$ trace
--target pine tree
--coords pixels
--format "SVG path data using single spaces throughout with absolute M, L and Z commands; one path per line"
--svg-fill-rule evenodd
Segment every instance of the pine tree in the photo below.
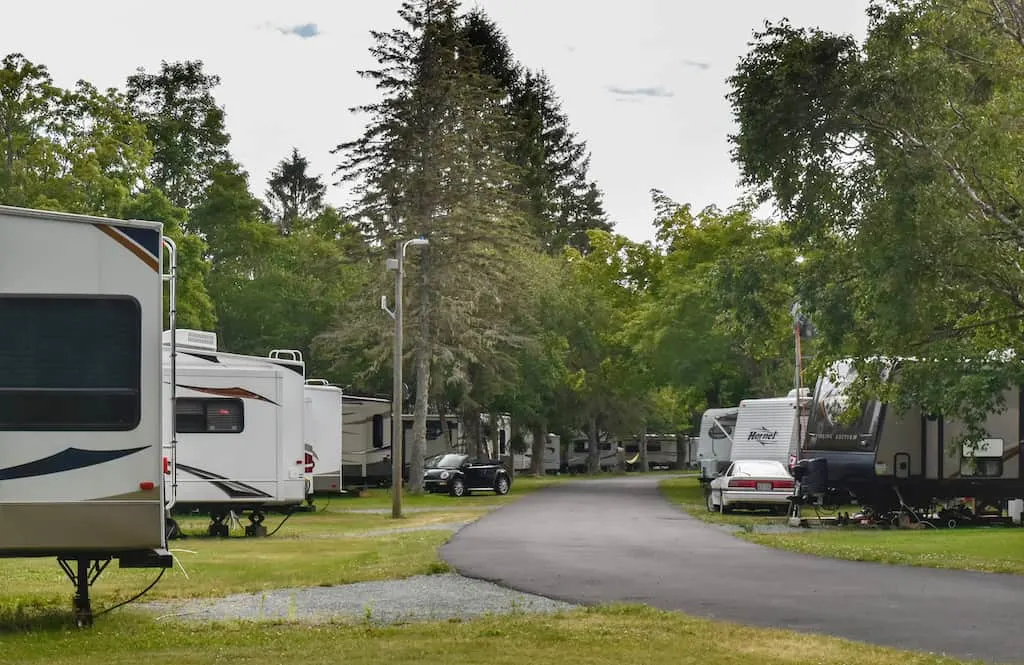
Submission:
M 337 146 L 336 151 L 344 156 L 337 170 L 343 182 L 351 182 L 356 199 L 349 212 L 369 236 L 389 251 L 400 240 L 423 235 L 431 245 L 406 263 L 408 291 L 406 297 L 407 331 L 415 368 L 413 443 L 410 450 L 410 490 L 420 491 L 431 371 L 443 373 L 449 382 L 468 384 L 470 366 L 498 364 L 504 356 L 504 347 L 515 340 L 504 324 L 504 311 L 514 299 L 517 248 L 530 242 L 515 194 L 518 173 L 506 159 L 514 136 L 502 103 L 504 94 L 492 77 L 481 71 L 478 58 L 466 39 L 454 0 L 416 0 L 403 3 L 399 14 L 406 26 L 386 33 L 372 32 L 376 44 L 371 50 L 381 67 L 360 74 L 376 81 L 384 99 L 355 109 L 370 114 L 369 126 L 361 138 Z M 372 324 L 385 335 L 391 332 L 376 319 Z
M 308 160 L 300 154 L 297 148 L 293 148 L 289 157 L 280 161 L 272 172 L 268 181 L 269 188 L 265 196 L 270 208 L 271 218 L 279 227 L 282 234 L 287 235 L 297 218 L 312 219 L 322 211 L 324 206 L 323 201 L 326 189 L 319 176 L 308 175 Z

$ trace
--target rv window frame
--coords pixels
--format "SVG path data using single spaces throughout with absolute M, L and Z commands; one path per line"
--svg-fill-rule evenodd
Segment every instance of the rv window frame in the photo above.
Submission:
M 52 389 L 48 393 L 69 395 L 127 395 L 132 397 L 128 422 L 105 422 L 60 424 L 56 423 L 7 423 L 0 421 L 0 431 L 41 432 L 128 432 L 136 430 L 142 424 L 143 324 L 142 305 L 136 297 L 127 294 L 35 293 L 0 293 L 0 300 L 14 300 L 47 302 L 74 301 L 126 302 L 132 305 L 135 353 L 126 355 L 133 364 L 133 385 L 125 388 L 113 389 L 74 388 Z M 23 394 L 29 391 L 12 388 L 0 388 L 0 394 L 5 395 Z
M 216 397 L 176 397 L 174 420 L 175 432 L 179 434 L 209 434 L 213 435 L 232 434 L 242 434 L 245 430 L 245 407 L 244 400 L 240 398 Z M 222 404 L 231 403 L 238 405 L 239 421 L 239 430 L 209 430 L 209 417 L 208 412 L 211 404 Z M 185 401 L 202 403 L 203 411 L 204 429 L 196 430 L 182 430 L 178 421 L 177 405 Z

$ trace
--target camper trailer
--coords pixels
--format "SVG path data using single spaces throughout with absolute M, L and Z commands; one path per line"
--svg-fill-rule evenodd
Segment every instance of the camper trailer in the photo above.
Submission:
M 677 468 L 678 460 L 678 444 L 677 437 L 673 435 L 647 434 L 647 462 L 648 470 L 669 469 Z M 622 442 L 627 466 L 631 467 L 639 463 L 640 446 L 638 438 L 628 442 Z M 684 446 L 684 465 L 685 463 L 685 452 L 686 448 Z
M 312 484 L 311 491 L 317 493 L 342 493 L 344 488 L 342 469 L 343 451 L 343 392 L 339 387 L 330 385 L 327 381 L 320 379 L 306 380 L 304 402 L 305 470 L 307 474 L 311 474 Z
M 342 398 L 342 438 L 344 445 L 342 452 L 342 480 L 346 487 L 378 486 L 389 483 L 391 478 L 390 444 L 391 440 L 390 423 L 391 400 L 344 394 Z
M 809 397 L 797 397 L 795 391 L 784 397 L 741 400 L 739 405 L 732 440 L 730 458 L 732 462 L 744 460 L 772 460 L 780 462 L 788 467 L 795 463 L 799 452 L 801 432 L 805 431 L 811 401 Z
M 589 441 L 586 437 L 578 437 L 573 439 L 569 447 L 565 466 L 567 471 L 571 473 L 586 473 L 588 469 Z M 602 435 L 599 440 L 600 466 L 600 471 L 611 471 L 617 467 L 619 458 L 617 448 L 615 444 Z
M 849 359 L 835 363 L 828 374 L 818 379 L 799 466 L 799 491 L 803 500 L 818 503 L 836 503 L 853 500 L 881 513 L 908 507 L 927 510 L 933 502 L 972 496 L 983 504 L 1024 497 L 1024 471 L 1019 446 L 1024 436 L 1024 394 L 1018 385 L 1005 392 L 1006 410 L 989 414 L 983 425 L 989 435 L 976 445 L 957 443 L 966 432 L 963 424 L 936 414 L 927 414 L 915 406 L 902 414 L 875 399 L 868 400 L 855 410 L 853 420 L 842 419 L 840 415 L 848 407 L 844 391 L 855 378 L 856 371 Z M 899 372 L 899 363 L 890 363 L 892 378 Z
M 727 469 L 730 463 L 733 441 L 733 435 L 739 411 L 737 407 L 707 409 L 702 416 L 699 433 L 697 439 L 697 462 L 699 466 L 699 479 L 702 486 Z
M 343 481 L 347 487 L 374 487 L 390 485 L 392 479 L 391 440 L 391 401 L 384 399 L 345 394 L 342 398 L 343 408 Z M 455 417 L 447 418 L 447 427 L 442 427 L 440 417 L 435 414 L 427 414 L 427 424 L 425 458 L 441 453 L 461 451 L 461 427 Z M 414 418 L 413 414 L 403 414 L 403 477 L 408 478 L 410 444 Z
M 174 272 L 174 244 L 163 238 L 160 222 L 126 221 L 0 206 L 0 440 L 0 557 L 55 557 L 76 588 L 72 607 L 80 627 L 92 624 L 89 587 L 114 558 L 122 568 L 169 568 L 173 562 L 166 543 L 161 456 L 161 416 L 160 341 L 165 267 Z
M 291 512 L 306 500 L 308 487 L 303 436 L 304 364 L 295 354 L 274 350 L 268 358 L 227 353 L 218 350 L 216 333 L 192 330 L 165 331 L 164 336 L 166 420 L 165 431 L 171 430 L 170 413 L 176 414 L 173 421 L 174 445 L 166 445 L 170 472 L 171 508 L 179 512 L 200 512 L 210 515 L 209 535 L 227 538 L 229 527 L 224 520 L 248 510 L 250 523 L 245 528 L 246 536 L 265 536 L 264 518 L 269 510 Z M 170 356 L 172 336 L 176 352 L 176 375 L 172 386 Z
M 549 433 L 544 447 L 543 470 L 545 474 L 557 474 L 561 468 L 561 440 L 559 435 Z M 528 473 L 532 470 L 533 454 L 533 436 L 531 432 L 523 433 L 524 453 L 515 453 L 513 460 L 516 473 Z

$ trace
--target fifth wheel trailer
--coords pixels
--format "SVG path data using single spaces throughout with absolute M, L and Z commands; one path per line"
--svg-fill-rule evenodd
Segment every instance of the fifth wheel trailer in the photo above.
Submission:
M 262 523 L 269 511 L 291 512 L 300 508 L 309 495 L 304 444 L 304 366 L 301 359 L 280 358 L 281 352 L 272 352 L 271 358 L 220 352 L 215 332 L 182 330 L 164 332 L 165 366 L 166 431 L 173 429 L 174 438 L 166 445 L 171 492 L 169 507 L 179 512 L 198 512 L 210 515 L 209 535 L 221 537 L 229 536 L 228 518 L 248 510 L 250 523 L 245 528 L 246 536 L 260 536 L 266 533 Z M 174 387 L 171 391 L 171 336 L 175 340 L 176 362 Z
M 308 379 L 305 386 L 304 408 L 305 463 L 307 473 L 312 473 L 312 492 L 338 494 L 343 492 L 342 462 L 343 458 L 343 390 L 321 379 Z
M 935 502 L 971 496 L 987 503 L 1024 497 L 1024 467 L 1019 448 L 1024 436 L 1024 391 L 1016 385 L 1004 391 L 1006 409 L 988 414 L 983 424 L 988 435 L 975 446 L 956 442 L 965 434 L 964 425 L 941 415 L 924 414 L 918 406 L 901 413 L 874 398 L 854 407 L 852 421 L 838 417 L 847 406 L 846 390 L 857 374 L 850 359 L 834 363 L 827 375 L 818 378 L 801 456 L 798 487 L 803 502 L 837 503 L 852 499 L 881 513 L 904 508 L 925 509 Z M 900 364 L 911 360 L 889 361 L 891 379 L 898 376 Z
M 73 608 L 79 626 L 92 624 L 89 586 L 115 558 L 122 568 L 169 568 L 173 562 L 166 543 L 161 454 L 161 344 L 164 268 L 174 269 L 173 243 L 162 237 L 161 223 L 119 220 L 0 206 L 0 439 L 0 557 L 55 557 L 75 586 Z

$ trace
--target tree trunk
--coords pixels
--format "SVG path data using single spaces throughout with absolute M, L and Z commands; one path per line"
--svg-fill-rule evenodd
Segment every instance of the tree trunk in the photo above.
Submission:
M 644 422 L 640 432 L 640 436 L 638 450 L 639 455 L 638 464 L 638 470 L 642 472 L 647 472 L 649 469 L 648 461 L 647 438 L 647 424 Z
M 508 441 L 508 467 L 510 476 L 514 479 L 516 472 L 516 448 L 521 446 L 521 422 L 519 418 L 516 418 L 511 421 L 511 429 L 510 438 Z
M 462 420 L 464 431 L 464 436 L 466 443 L 466 453 L 472 457 L 481 457 L 481 415 L 478 409 L 473 407 L 464 406 L 462 412 Z
M 689 436 L 685 437 L 677 433 L 675 436 L 676 442 L 677 460 L 675 466 L 676 470 L 683 470 L 687 468 L 687 455 L 689 451 Z
M 547 444 L 547 427 L 545 423 L 540 423 L 532 428 L 531 455 L 532 453 L 531 466 L 531 473 L 535 476 L 542 476 L 546 473 L 544 463 Z
M 601 469 L 600 462 L 601 452 L 599 445 L 597 426 L 597 420 L 594 416 L 589 419 L 588 444 L 588 474 L 598 474 Z
M 410 493 L 422 493 L 423 487 L 424 460 L 426 452 L 426 425 L 429 389 L 430 358 L 426 339 L 425 325 L 421 325 L 421 337 L 415 351 L 415 378 L 416 384 L 414 414 L 412 433 L 412 444 L 409 456 L 409 474 L 408 487 Z
M 449 425 L 449 420 L 445 404 L 443 400 L 439 400 L 437 406 L 439 421 L 442 433 L 444 437 L 446 447 L 452 451 L 458 451 L 460 442 L 456 434 Z

